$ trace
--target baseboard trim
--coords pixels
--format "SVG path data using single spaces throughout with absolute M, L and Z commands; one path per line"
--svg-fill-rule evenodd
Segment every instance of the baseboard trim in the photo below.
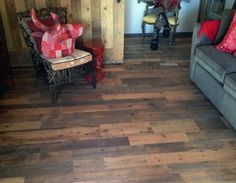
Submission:
M 181 37 L 179 38 L 184 37 L 192 37 L 192 32 L 177 32 L 176 35 L 176 37 Z M 127 38 L 138 37 L 142 37 L 143 36 L 142 33 L 135 33 L 133 34 L 126 34 L 124 35 L 126 39 Z M 152 33 L 148 33 L 144 35 L 147 37 L 151 37 L 152 35 Z M 159 35 L 162 36 L 162 34 Z

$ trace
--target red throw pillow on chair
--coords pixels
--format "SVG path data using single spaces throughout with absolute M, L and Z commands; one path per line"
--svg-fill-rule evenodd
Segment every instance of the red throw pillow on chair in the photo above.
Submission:
M 41 44 L 37 46 L 38 48 L 41 52 L 44 57 L 49 58 L 55 58 L 62 57 L 70 55 L 74 52 L 75 46 L 75 41 L 78 37 L 82 35 L 83 31 L 83 28 L 81 24 L 61 24 L 59 18 L 56 14 L 51 12 L 52 24 L 52 26 L 49 26 L 40 21 L 39 20 L 34 9 L 32 9 L 31 12 L 31 17 L 35 27 L 40 30 L 37 32 L 32 32 L 32 37 L 36 38 L 40 38 L 40 42 Z M 37 45 L 39 43 L 39 39 L 38 41 Z
M 37 50 L 39 54 L 42 54 L 41 45 L 42 39 L 42 35 L 41 37 L 39 36 L 34 36 L 38 34 L 38 35 L 41 34 L 43 35 L 43 34 L 42 30 L 41 30 L 35 26 L 34 22 L 31 20 L 27 22 L 27 24 L 29 28 L 30 29 L 33 36 L 34 40 L 36 44 Z M 48 19 L 44 19 L 40 21 L 47 26 L 49 26 L 49 27 L 54 25 L 54 20 L 51 18 L 46 18 Z
M 232 52 L 236 51 L 236 13 L 235 11 L 233 19 L 229 28 L 222 42 L 216 46 L 216 50 L 217 49 L 224 52 L 229 53 L 234 53 Z

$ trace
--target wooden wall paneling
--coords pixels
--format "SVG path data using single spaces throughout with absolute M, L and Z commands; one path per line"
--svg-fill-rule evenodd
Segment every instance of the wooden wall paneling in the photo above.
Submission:
M 92 17 L 91 15 L 92 21 L 92 27 L 93 39 L 101 40 L 101 0 L 97 0 L 93 2 L 93 6 L 91 7 Z
M 106 64 L 110 64 L 114 63 L 113 56 L 113 48 L 104 48 L 103 63 Z
M 84 29 L 83 37 L 83 41 L 89 40 L 92 39 L 92 30 L 91 13 L 91 0 L 81 0 L 81 7 L 82 21 Z
M 14 0 L 14 4 L 15 10 L 13 14 L 14 18 L 13 22 L 16 27 L 15 28 L 15 32 L 16 37 L 14 37 L 12 41 L 15 43 L 17 42 L 20 46 L 19 47 L 15 47 L 12 51 L 9 52 L 11 66 L 31 66 L 32 64 L 31 58 L 29 54 L 29 52 L 23 37 L 18 25 L 18 23 L 16 15 L 17 12 L 23 12 L 21 11 L 31 10 L 32 8 L 36 8 L 36 4 L 34 0 Z
M 22 47 L 20 35 L 18 24 L 17 22 L 16 11 L 14 0 L 6 0 L 5 6 L 7 11 L 8 18 L 10 26 L 10 29 L 6 31 L 11 31 L 13 39 L 12 42 L 13 40 L 13 48 L 14 50 L 21 49 Z M 17 4 L 16 5 L 17 7 Z
M 114 24 L 113 33 L 114 36 L 113 41 L 113 62 L 118 63 L 123 63 L 124 53 L 124 1 L 122 1 L 119 3 L 118 4 L 116 0 L 114 0 L 114 15 L 113 20 Z
M 46 8 L 46 0 L 35 0 L 35 5 L 37 9 Z
M 71 4 L 72 18 L 72 22 L 74 23 L 78 22 L 76 23 L 82 23 L 82 19 L 81 8 L 81 0 L 71 0 Z
M 101 37 L 102 41 L 104 44 L 104 62 L 107 63 L 113 63 L 112 58 L 113 40 L 113 9 L 114 11 L 113 5 L 114 5 L 113 1 L 111 1 L 101 0 Z
M 46 7 L 60 7 L 60 1 L 58 0 L 46 0 Z
M 26 10 L 31 10 L 32 8 L 36 8 L 36 5 L 35 0 L 25 0 L 25 6 Z M 20 2 L 16 4 L 16 6 L 20 6 L 19 5 Z
M 5 1 L 1 0 L 0 0 L 0 4 L 1 16 L 4 28 L 5 35 L 7 44 L 8 51 L 14 50 L 13 38 L 12 35 L 11 31 L 11 27 L 7 11 L 5 3 L 6 3 Z
M 67 20 L 70 24 L 72 21 L 72 12 L 71 1 L 69 0 L 61 0 L 60 2 L 60 6 L 63 7 L 67 7 Z
M 113 4 L 114 6 L 113 1 L 101 0 L 101 29 L 102 39 L 104 43 L 105 48 L 113 48 Z
M 26 5 L 25 0 L 14 0 L 14 1 L 16 12 L 21 12 L 26 10 Z
M 16 13 L 19 12 L 21 12 L 26 11 L 26 7 L 25 0 L 14 0 L 15 7 L 16 9 Z M 27 49 L 27 46 L 25 42 L 22 34 L 19 28 L 19 27 L 18 25 L 18 30 L 20 35 L 20 38 L 22 46 L 23 49 Z M 16 23 L 18 24 L 18 22 Z

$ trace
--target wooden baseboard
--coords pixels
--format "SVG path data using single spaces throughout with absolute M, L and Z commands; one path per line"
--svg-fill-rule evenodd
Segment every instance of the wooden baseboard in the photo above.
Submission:
M 176 37 L 191 37 L 192 36 L 192 32 L 177 32 L 176 35 Z M 135 33 L 133 34 L 125 34 L 125 38 L 134 37 L 142 37 L 143 36 L 142 33 Z M 152 35 L 152 33 L 147 33 L 146 35 L 147 37 L 151 37 Z M 160 34 L 160 38 L 162 35 L 163 34 Z

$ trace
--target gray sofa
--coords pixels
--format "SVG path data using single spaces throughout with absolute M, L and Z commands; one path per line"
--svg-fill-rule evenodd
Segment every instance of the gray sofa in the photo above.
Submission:
M 232 126 L 236 130 L 236 57 L 230 54 L 219 51 L 215 49 L 215 45 L 210 43 L 210 39 L 209 41 L 205 36 L 198 38 L 197 33 L 200 27 L 200 24 L 196 23 L 194 28 L 192 42 L 191 58 L 190 67 L 190 78 L 199 88 L 204 94 L 214 105 L 223 115 Z M 232 19 L 232 11 L 227 10 L 223 13 L 219 31 L 216 40 L 215 44 L 221 41 L 229 26 Z

